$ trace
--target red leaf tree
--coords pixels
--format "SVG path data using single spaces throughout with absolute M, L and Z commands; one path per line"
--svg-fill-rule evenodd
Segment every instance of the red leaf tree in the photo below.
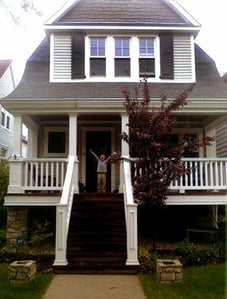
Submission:
M 138 202 L 150 206 L 161 206 L 165 204 L 169 186 L 172 180 L 176 179 L 189 170 L 184 168 L 182 161 L 184 154 L 196 149 L 200 146 L 209 145 L 213 142 L 213 137 L 207 137 L 203 140 L 190 140 L 188 132 L 189 125 L 185 124 L 185 133 L 176 146 L 170 146 L 170 140 L 173 133 L 173 129 L 176 124 L 176 118 L 172 113 L 187 105 L 187 100 L 188 94 L 192 91 L 193 86 L 183 92 L 171 101 L 167 101 L 166 96 L 162 96 L 160 108 L 157 110 L 150 108 L 150 88 L 145 78 L 135 90 L 135 95 L 133 98 L 127 88 L 122 90 L 125 100 L 124 104 L 129 118 L 128 128 L 129 126 L 129 134 L 123 132 L 120 137 L 129 144 L 131 156 L 136 157 L 136 166 L 135 173 L 137 173 L 133 179 L 134 195 Z M 142 97 L 137 96 L 142 93 Z

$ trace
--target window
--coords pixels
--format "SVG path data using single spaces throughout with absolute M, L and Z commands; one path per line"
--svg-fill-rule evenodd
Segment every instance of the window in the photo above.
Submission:
M 100 76 L 105 77 L 106 75 L 106 70 L 105 43 L 105 38 L 103 37 L 92 37 L 90 40 L 90 76 Z
M 115 77 L 130 77 L 130 46 L 130 42 L 129 38 L 115 38 Z
M 65 128 L 57 128 L 52 127 L 48 128 L 45 128 L 45 135 L 44 150 L 45 156 L 52 157 L 64 157 L 67 155 L 68 151 L 68 130 Z
M 155 59 L 154 42 L 154 38 L 147 38 L 143 37 L 145 38 L 139 38 L 139 76 L 142 77 L 155 77 Z
M 10 127 L 10 118 L 7 114 L 6 125 L 6 127 L 9 131 Z
M 6 116 L 4 112 L 2 112 L 1 125 L 4 126 L 5 126 L 5 116 Z

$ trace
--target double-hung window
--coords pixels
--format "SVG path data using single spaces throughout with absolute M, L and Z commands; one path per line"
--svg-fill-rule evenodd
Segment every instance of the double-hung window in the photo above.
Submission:
M 151 37 L 140 37 L 139 40 L 139 76 L 142 77 L 155 77 L 155 39 Z
M 91 37 L 90 40 L 90 75 L 91 77 L 95 77 L 99 76 L 104 77 L 106 76 L 106 52 L 105 47 L 106 41 L 105 37 Z
M 131 76 L 130 65 L 130 40 L 128 37 L 120 38 L 122 37 L 118 37 L 116 38 L 115 39 L 115 62 L 114 60 L 115 68 L 115 77 L 129 77 Z

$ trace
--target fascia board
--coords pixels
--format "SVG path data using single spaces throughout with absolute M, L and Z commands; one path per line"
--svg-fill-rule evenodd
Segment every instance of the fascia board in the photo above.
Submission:
M 77 25 L 69 25 L 65 24 L 67 25 L 44 25 L 44 29 L 47 31 L 55 31 L 76 30 L 92 30 L 101 30 L 114 31 L 118 30 L 131 31 L 179 31 L 189 31 L 187 32 L 196 31 L 200 31 L 200 26 L 198 27 L 188 26 L 190 27 L 180 26 L 133 26 L 127 25 L 123 26 L 113 25 L 83 25 L 85 24 Z
M 51 24 L 58 21 L 61 17 L 67 13 L 73 6 L 77 4 L 80 0 L 70 0 L 68 1 L 53 15 L 48 19 L 47 20 L 44 24 Z
M 180 13 L 187 21 L 191 23 L 195 26 L 200 26 L 201 28 L 201 25 L 190 13 L 186 11 L 186 9 L 181 6 L 176 0 L 169 0 L 169 4 L 179 13 L 180 11 Z

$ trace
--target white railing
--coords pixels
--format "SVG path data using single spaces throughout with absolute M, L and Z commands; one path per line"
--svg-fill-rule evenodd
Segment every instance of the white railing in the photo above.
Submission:
M 171 185 L 170 184 L 170 189 L 183 191 L 190 190 L 221 190 L 226 189 L 227 185 L 227 180 L 226 182 L 227 174 L 227 159 L 217 158 L 210 159 L 208 158 L 184 158 L 182 160 L 184 167 L 188 173 L 183 175 L 178 179 L 173 181 Z
M 24 182 L 23 189 L 26 191 L 31 190 L 49 190 L 47 191 L 53 190 L 57 191 L 58 190 L 62 190 L 65 178 L 68 159 L 40 158 L 35 159 L 23 159 L 23 166 Z
M 183 168 L 187 171 L 181 176 L 172 182 L 169 187 L 170 190 L 175 190 L 183 193 L 189 190 L 226 190 L 227 186 L 227 158 L 183 158 L 182 160 Z M 132 159 L 132 176 L 135 177 L 141 171 L 135 168 L 136 159 Z
M 68 165 L 64 183 L 63 190 L 60 202 L 57 206 L 56 213 L 56 237 L 55 254 L 55 258 L 54 265 L 67 265 L 67 260 L 66 256 L 67 248 L 67 240 L 70 220 L 74 193 L 78 193 L 78 163 L 72 155 L 68 160 Z
M 126 264 L 129 265 L 139 265 L 138 256 L 138 243 L 137 220 L 137 205 L 134 201 L 133 196 L 133 191 L 131 181 L 131 166 L 129 161 L 123 160 L 123 186 L 124 198 L 125 214 L 126 222 L 127 244 L 127 259 Z

